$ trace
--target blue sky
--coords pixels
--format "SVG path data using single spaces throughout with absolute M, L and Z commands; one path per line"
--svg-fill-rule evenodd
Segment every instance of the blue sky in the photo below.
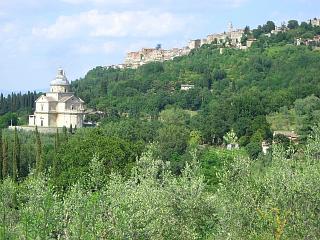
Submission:
M 158 0 L 154 1 L 146 0 L 0 0 L 0 91 L 22 91 L 48 88 L 49 81 L 53 79 L 59 66 L 64 68 L 69 79 L 73 80 L 84 76 L 86 72 L 94 67 L 122 63 L 126 52 L 140 49 L 142 47 L 153 47 L 160 42 L 164 48 L 179 47 L 185 46 L 189 39 L 201 38 L 211 33 L 224 31 L 231 20 L 235 27 L 243 27 L 247 25 L 254 27 L 269 20 L 274 20 L 279 26 L 282 21 L 293 19 L 302 21 L 315 17 L 320 17 L 320 0 L 314 0 L 212 0 Z

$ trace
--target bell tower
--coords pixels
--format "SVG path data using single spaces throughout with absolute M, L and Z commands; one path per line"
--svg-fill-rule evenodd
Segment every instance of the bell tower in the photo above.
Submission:
M 233 32 L 233 26 L 232 22 L 229 22 L 228 27 L 228 31 L 229 33 Z

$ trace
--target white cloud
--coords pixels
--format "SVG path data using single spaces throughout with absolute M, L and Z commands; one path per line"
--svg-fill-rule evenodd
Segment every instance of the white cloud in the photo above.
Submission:
M 102 53 L 109 54 L 117 52 L 118 50 L 122 50 L 122 47 L 116 42 L 112 41 L 108 41 L 103 43 L 97 44 L 92 44 L 84 43 L 76 44 L 74 47 L 75 52 L 82 54 L 93 54 Z
M 6 22 L 8 23 L 4 23 L 3 25 L 0 25 L 0 33 L 5 34 L 13 34 L 17 33 L 17 26 L 16 24 L 11 22 Z
M 128 36 L 135 37 L 143 36 L 148 37 L 154 37 L 165 36 L 171 33 L 185 29 L 190 19 L 189 17 L 178 16 L 168 12 L 140 11 L 128 11 L 122 12 L 102 13 L 97 10 L 92 10 L 87 12 L 83 12 L 79 14 L 70 16 L 61 16 L 51 25 L 43 27 L 34 27 L 32 30 L 33 35 L 41 37 L 45 37 L 51 39 L 63 39 L 85 34 L 94 37 L 124 37 Z

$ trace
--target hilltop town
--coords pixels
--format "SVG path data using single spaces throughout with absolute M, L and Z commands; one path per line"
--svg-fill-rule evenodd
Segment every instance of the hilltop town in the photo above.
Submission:
M 187 55 L 194 49 L 200 48 L 202 46 L 206 44 L 215 44 L 220 47 L 220 52 L 223 53 L 223 48 L 233 48 L 243 50 L 249 49 L 256 40 L 255 38 L 248 38 L 246 37 L 252 33 L 248 27 L 245 28 L 235 29 L 232 23 L 230 21 L 228 28 L 228 30 L 222 33 L 217 33 L 209 34 L 206 38 L 190 40 L 187 45 L 181 48 L 165 49 L 162 48 L 161 44 L 159 44 L 154 48 L 142 48 L 141 50 L 127 53 L 123 64 L 113 65 L 106 67 L 109 68 L 121 69 L 126 68 L 131 68 L 135 69 L 145 64 L 152 62 L 162 62 L 174 59 L 174 58 Z M 281 26 L 277 26 L 269 33 L 264 35 L 268 37 L 284 32 L 288 31 L 288 28 L 285 23 L 282 23 Z M 307 44 L 314 42 L 319 42 L 318 38 L 313 39 L 296 39 L 296 45 Z M 314 18 L 307 21 L 305 21 L 313 26 L 320 26 L 320 18 Z

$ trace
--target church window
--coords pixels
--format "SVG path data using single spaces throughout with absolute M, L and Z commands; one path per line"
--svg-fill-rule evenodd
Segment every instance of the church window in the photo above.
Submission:
M 42 103 L 41 105 L 41 111 L 45 110 L 44 109 L 44 107 Z
M 74 105 L 71 105 L 71 110 L 74 110 Z

